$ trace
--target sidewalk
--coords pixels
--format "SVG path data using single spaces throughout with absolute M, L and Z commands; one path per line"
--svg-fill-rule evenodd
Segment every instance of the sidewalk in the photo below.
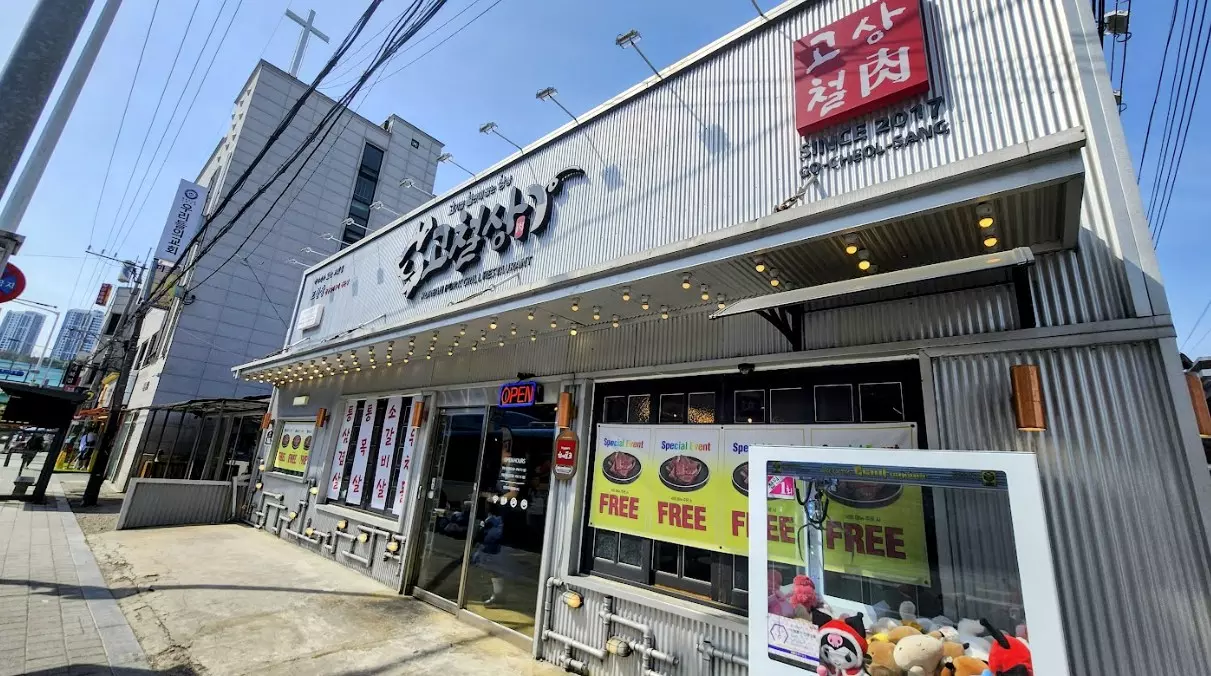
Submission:
M 74 515 L 69 509 L 58 480 L 52 479 L 48 489 L 46 506 L 12 501 L 0 501 L 0 676 L 23 674 L 127 674 L 150 673 L 144 654 L 113 595 L 109 591 Z

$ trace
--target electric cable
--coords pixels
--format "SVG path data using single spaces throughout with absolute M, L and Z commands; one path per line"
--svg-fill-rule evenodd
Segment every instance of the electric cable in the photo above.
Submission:
M 466 23 L 431 47 L 419 56 L 387 74 L 380 76 L 376 81 L 382 81 L 390 78 L 414 64 L 436 49 L 444 44 L 457 35 L 496 6 L 500 4 L 503 0 L 495 0 L 494 2 Z
M 1190 56 L 1194 26 L 1193 18 L 1195 6 L 1188 3 L 1190 13 L 1179 37 L 1178 55 L 1174 72 L 1171 78 L 1168 103 L 1162 137 L 1161 149 L 1149 196 L 1147 216 L 1155 234 L 1159 199 L 1165 182 L 1163 175 L 1171 164 L 1175 151 L 1172 146 L 1175 119 L 1179 119 L 1179 100 L 1184 110 L 1184 101 L 1189 95 L 1187 79 L 1187 64 L 1192 63 Z
M 142 216 L 144 207 L 158 180 L 165 162 L 160 162 L 159 169 L 151 182 L 147 182 L 147 177 L 171 128 L 204 54 L 208 47 L 229 0 L 223 0 L 212 22 L 202 46 L 199 50 L 187 77 L 176 99 L 166 125 L 161 133 L 148 163 L 139 179 L 135 195 L 126 213 L 121 219 L 114 248 L 117 252 L 125 242 L 138 216 Z M 140 191 L 145 193 L 137 211 L 134 205 L 139 199 Z M 237 4 L 236 13 L 240 10 Z M 203 83 L 199 82 L 199 89 Z M 233 12 L 232 19 L 236 16 Z M 167 153 L 171 153 L 171 147 Z M 166 162 L 168 154 L 164 158 Z
M 332 107 L 318 126 L 305 138 L 303 143 L 286 159 L 270 179 L 253 193 L 250 198 L 198 252 L 179 274 L 184 274 L 195 267 L 209 251 L 226 235 L 261 196 L 276 182 L 319 136 L 322 129 L 334 121 L 375 71 L 422 28 L 444 4 L 446 0 L 431 0 L 427 6 L 420 0 L 415 0 L 391 37 L 384 45 L 379 57 L 341 101 Z M 224 210 L 247 180 L 252 170 L 267 153 L 270 146 L 279 137 L 310 95 L 347 51 L 360 34 L 382 0 L 372 0 L 371 4 L 313 82 L 291 109 L 259 153 L 186 247 L 190 248 L 199 241 L 210 225 Z M 165 287 L 158 290 L 140 309 L 150 304 L 169 290 Z M 180 264 L 180 260 L 169 269 L 168 276 L 176 272 Z M 414 23 L 408 24 L 418 13 L 422 16 Z
M 106 237 L 104 249 L 108 248 L 111 237 L 116 243 L 116 237 L 122 217 L 123 208 L 144 153 L 169 86 L 172 80 L 178 62 L 201 0 L 196 0 L 179 42 L 167 75 L 156 102 L 146 127 L 144 136 L 131 168 L 126 185 L 124 189 L 114 216 L 114 222 L 110 228 L 110 235 Z M 148 160 L 148 169 L 154 160 L 154 155 Z M 133 198 L 132 203 L 128 208 L 133 207 Z M 166 124 L 165 134 L 168 128 Z M 136 199 L 138 193 L 136 189 Z
M 1161 71 L 1157 78 L 1157 83 L 1145 133 L 1137 177 L 1137 185 L 1142 175 L 1147 155 L 1152 127 L 1163 84 L 1165 71 L 1167 67 L 1170 45 L 1176 23 L 1179 2 L 1175 0 L 1166 37 L 1165 45 L 1162 51 L 1162 58 Z

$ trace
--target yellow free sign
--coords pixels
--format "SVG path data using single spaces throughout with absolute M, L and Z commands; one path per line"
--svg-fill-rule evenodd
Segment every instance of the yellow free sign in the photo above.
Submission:
M 314 435 L 314 422 L 287 422 L 282 424 L 275 447 L 274 469 L 303 474 L 306 469 Z

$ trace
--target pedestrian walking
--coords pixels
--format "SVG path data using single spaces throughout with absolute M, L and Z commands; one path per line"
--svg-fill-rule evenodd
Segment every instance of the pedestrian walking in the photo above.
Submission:
M 78 449 L 77 466 L 82 469 L 88 469 L 91 461 L 97 438 L 94 428 L 89 427 L 84 434 L 80 437 Z
M 26 442 L 22 450 L 22 461 L 18 473 L 22 472 L 27 466 L 31 465 L 37 454 L 44 450 L 44 441 L 41 434 L 34 433 Z

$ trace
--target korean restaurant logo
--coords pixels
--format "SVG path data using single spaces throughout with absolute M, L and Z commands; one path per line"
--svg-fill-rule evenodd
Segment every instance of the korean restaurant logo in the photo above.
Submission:
M 794 44 L 796 124 L 799 135 L 805 136 L 911 97 L 927 93 L 930 87 L 923 20 L 919 0 L 881 0 L 803 37 Z

